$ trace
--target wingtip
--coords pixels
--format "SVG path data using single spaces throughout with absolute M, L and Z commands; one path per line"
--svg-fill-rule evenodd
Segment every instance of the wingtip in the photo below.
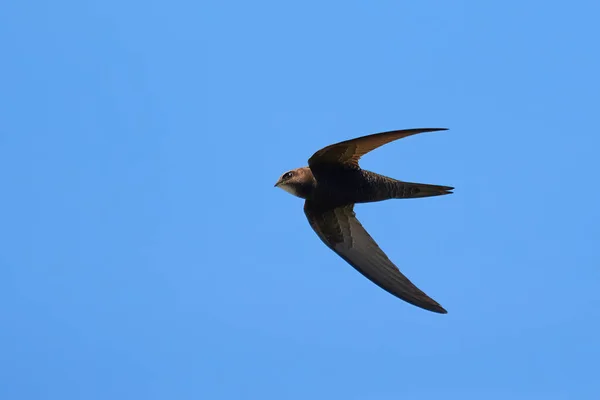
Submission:
M 405 301 L 411 304 L 425 310 L 436 313 L 441 314 L 448 314 L 447 310 L 442 307 L 441 305 L 431 298 L 425 295 L 425 298 L 420 299 L 420 301 L 414 301 L 414 299 L 408 300 L 404 298 L 400 298 Z
M 448 313 L 446 309 L 445 309 L 440 305 L 436 303 L 435 304 L 419 305 L 417 306 L 419 307 L 428 311 L 429 311 L 440 314 L 446 314 Z

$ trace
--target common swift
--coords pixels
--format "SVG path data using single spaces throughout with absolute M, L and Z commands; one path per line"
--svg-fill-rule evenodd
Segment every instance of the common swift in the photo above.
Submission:
M 439 313 L 448 313 L 443 307 L 415 286 L 409 279 L 405 277 L 381 249 L 357 219 L 353 209 L 355 203 L 366 203 L 393 199 L 426 197 L 450 194 L 453 187 L 406 182 L 397 180 L 362 169 L 359 165 L 359 159 L 367 153 L 389 142 L 419 133 L 446 130 L 446 128 L 424 128 L 392 131 L 369 135 L 340 142 L 326 147 L 313 154 L 308 161 L 308 166 L 288 171 L 280 177 L 275 186 L 305 200 L 304 211 L 311 227 L 325 244 L 364 276 L 383 289 L 395 296 L 409 303 L 427 310 Z

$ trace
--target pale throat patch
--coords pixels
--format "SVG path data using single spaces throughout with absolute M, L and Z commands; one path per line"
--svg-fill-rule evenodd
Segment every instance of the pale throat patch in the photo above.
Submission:
M 283 184 L 278 186 L 280 187 L 280 188 L 289 193 L 295 196 L 300 197 L 297 191 L 295 186 L 291 185 Z

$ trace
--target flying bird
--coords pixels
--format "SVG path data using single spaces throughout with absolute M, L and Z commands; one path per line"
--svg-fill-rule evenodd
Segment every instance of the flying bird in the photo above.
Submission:
M 426 197 L 450 194 L 454 187 L 414 183 L 401 181 L 361 169 L 358 163 L 361 157 L 371 151 L 392 141 L 420 133 L 447 130 L 446 128 L 423 128 L 392 131 L 369 135 L 340 142 L 326 147 L 313 154 L 308 161 L 307 166 L 285 172 L 278 180 L 275 186 L 305 200 L 304 211 L 311 227 L 325 244 L 359 272 L 374 283 L 393 295 L 411 304 L 436 313 L 448 313 L 445 309 L 413 284 L 384 253 L 358 220 L 353 209 L 355 203 L 366 203 L 393 199 Z

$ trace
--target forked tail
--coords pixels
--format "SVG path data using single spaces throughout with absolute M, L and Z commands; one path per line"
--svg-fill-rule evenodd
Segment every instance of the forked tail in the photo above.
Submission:
M 393 198 L 415 198 L 435 196 L 451 194 L 454 187 L 407 182 L 395 181 L 392 190 L 393 194 Z
M 371 202 L 381 201 L 390 199 L 413 198 L 417 198 L 444 195 L 451 194 L 454 188 L 449 186 L 435 185 L 400 181 L 392 178 L 381 175 L 369 171 L 361 170 L 364 178 L 363 185 L 364 190 L 361 190 L 361 198 L 357 199 L 356 203 Z

